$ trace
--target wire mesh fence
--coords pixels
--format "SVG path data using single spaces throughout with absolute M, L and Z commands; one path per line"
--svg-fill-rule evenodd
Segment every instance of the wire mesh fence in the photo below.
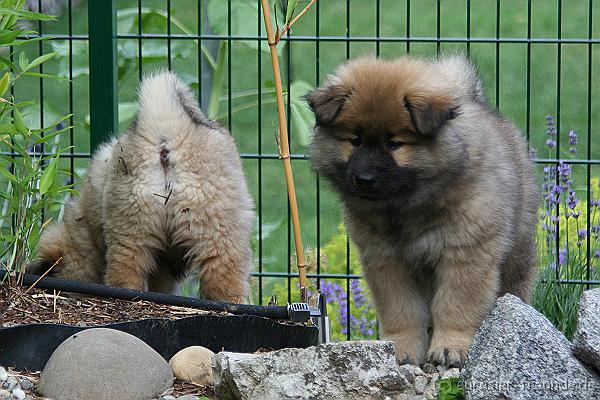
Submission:
M 544 281 L 556 280 L 582 288 L 600 283 L 596 270 L 600 257 L 600 229 L 598 171 L 600 145 L 593 133 L 600 123 L 600 112 L 595 100 L 600 94 L 599 62 L 600 26 L 593 18 L 600 13 L 598 1 L 498 0 L 373 0 L 367 1 L 319 0 L 282 40 L 281 60 L 287 99 L 291 150 L 297 187 L 303 235 L 314 289 L 324 290 L 332 303 L 334 330 L 339 338 L 375 337 L 376 333 L 375 314 L 362 279 L 358 255 L 345 234 L 339 202 L 325 184 L 311 172 L 307 155 L 312 119 L 301 97 L 347 59 L 369 54 L 390 58 L 407 54 L 432 57 L 438 54 L 459 52 L 471 56 L 480 71 L 489 101 L 524 131 L 536 160 L 543 195 L 538 236 L 540 264 Z M 280 303 L 298 299 L 298 276 L 293 263 L 293 239 L 283 175 L 275 142 L 276 120 L 274 92 L 265 33 L 262 24 L 259 0 L 127 0 L 100 2 L 78 0 L 31 1 L 31 7 L 57 13 L 59 21 L 39 23 L 34 29 L 50 39 L 28 47 L 32 55 L 48 50 L 57 52 L 55 59 L 39 70 L 68 78 L 67 83 L 31 79 L 17 87 L 13 95 L 36 93 L 38 105 L 30 108 L 29 117 L 41 126 L 56 115 L 73 114 L 70 122 L 75 128 L 61 140 L 72 149 L 63 156 L 62 167 L 80 178 L 85 173 L 90 151 L 107 137 L 125 129 L 135 115 L 136 86 L 145 74 L 163 68 L 175 70 L 196 92 L 205 114 L 223 123 L 235 136 L 258 213 L 254 243 L 255 261 L 252 276 L 252 303 L 265 304 L 276 296 Z

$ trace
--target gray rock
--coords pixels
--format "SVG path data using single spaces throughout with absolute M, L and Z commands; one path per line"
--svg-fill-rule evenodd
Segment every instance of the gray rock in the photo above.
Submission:
M 12 392 L 12 396 L 17 400 L 24 400 L 26 395 L 25 396 L 25 392 L 21 389 L 19 388 L 15 388 Z
M 415 393 L 420 395 L 424 393 L 427 387 L 429 380 L 426 376 L 417 376 L 415 379 L 414 383 L 414 387 Z
M 6 380 L 2 385 L 2 388 L 7 390 L 10 392 L 17 386 L 18 382 L 18 380 L 13 376 L 9 376 Z
M 0 367 L 0 382 L 3 382 L 7 380 L 8 379 L 8 375 L 6 369 L 2 367 Z
M 445 379 L 460 378 L 460 370 L 457 368 L 451 368 L 449 369 L 448 369 L 442 373 L 441 374 L 441 379 Z
M 574 354 L 583 361 L 600 371 L 600 289 L 595 289 L 584 292 L 580 300 L 577 327 L 574 337 L 573 350 Z
M 466 400 L 508 399 L 537 400 L 596 399 L 600 398 L 600 383 L 597 375 L 572 355 L 570 342 L 542 315 L 516 297 L 508 294 L 498 300 L 495 306 L 478 331 L 468 355 L 462 374 Z
M 194 395 L 185 395 L 178 397 L 177 400 L 198 400 L 198 397 Z
M 261 354 L 246 354 L 222 352 L 213 357 L 213 372 L 218 399 L 259 399 L 263 400 L 308 399 L 375 399 L 394 398 L 410 385 L 398 369 L 395 358 L 395 351 L 392 342 L 374 341 L 356 341 L 350 342 L 330 343 L 304 349 L 287 349 Z
M 11 392 L 8 391 L 4 389 L 0 389 L 0 399 L 8 398 L 10 399 L 12 397 Z
M 54 400 L 110 400 L 118 398 L 133 400 L 143 400 L 159 397 L 164 391 L 172 386 L 173 378 L 171 369 L 166 361 L 143 341 L 129 334 L 112 329 L 96 328 L 82 331 L 66 339 L 53 353 L 42 372 L 37 388 L 40 393 Z
M 409 364 L 405 364 L 398 367 L 400 372 L 411 384 L 414 383 L 415 379 L 416 376 L 420 376 L 424 375 L 424 372 L 417 366 L 416 366 Z
M 21 380 L 20 385 L 23 390 L 28 390 L 32 389 L 34 385 L 33 384 L 28 378 L 25 378 Z

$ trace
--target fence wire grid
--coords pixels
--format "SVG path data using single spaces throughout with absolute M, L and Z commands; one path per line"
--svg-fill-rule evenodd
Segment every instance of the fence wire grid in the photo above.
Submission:
M 591 0 L 411 0 L 319 0 L 282 40 L 280 55 L 287 98 L 291 150 L 298 195 L 303 236 L 309 261 L 313 289 L 325 290 L 333 300 L 334 316 L 340 323 L 340 337 L 351 338 L 377 336 L 374 312 L 368 300 L 355 250 L 344 232 L 338 199 L 310 169 L 307 154 L 311 121 L 301 97 L 347 59 L 367 54 L 390 58 L 408 54 L 431 57 L 441 53 L 461 52 L 472 58 L 480 71 L 490 103 L 520 126 L 532 148 L 537 150 L 536 161 L 541 184 L 547 167 L 571 165 L 572 189 L 578 195 L 580 212 L 590 217 L 578 220 L 587 233 L 574 247 L 586 272 L 581 276 L 562 275 L 559 271 L 564 262 L 564 239 L 569 247 L 569 225 L 559 226 L 549 234 L 540 226 L 540 264 L 554 263 L 558 281 L 590 287 L 600 283 L 594 271 L 600 248 L 594 245 L 600 231 L 595 215 L 600 144 L 593 132 L 600 124 L 600 110 L 594 100 L 600 95 L 599 63 L 600 25 L 593 20 L 600 12 L 599 2 Z M 39 67 L 39 72 L 55 73 L 68 78 L 68 83 L 31 79 L 17 86 L 12 95 L 33 94 L 39 103 L 28 115 L 42 127 L 59 115 L 70 113 L 73 129 L 61 139 L 73 148 L 63 156 L 62 167 L 78 178 L 85 173 L 91 151 L 107 137 L 125 129 L 135 114 L 136 87 L 145 74 L 163 67 L 176 71 L 195 90 L 204 113 L 224 124 L 236 138 L 257 212 L 254 244 L 256 262 L 252 273 L 253 303 L 266 304 L 275 296 L 282 302 L 298 300 L 298 277 L 294 262 L 292 232 L 283 173 L 275 142 L 276 118 L 271 68 L 259 0 L 117 0 L 107 1 L 63 0 L 30 0 L 30 9 L 57 14 L 58 22 L 38 22 L 33 28 L 49 39 L 27 47 L 32 56 L 49 51 L 57 52 L 55 59 Z M 557 134 L 548 138 L 546 116 L 552 115 Z M 577 153 L 572 152 L 573 135 L 569 131 L 577 132 Z M 549 178 L 558 184 L 559 175 Z M 299 9 L 309 4 L 300 0 Z

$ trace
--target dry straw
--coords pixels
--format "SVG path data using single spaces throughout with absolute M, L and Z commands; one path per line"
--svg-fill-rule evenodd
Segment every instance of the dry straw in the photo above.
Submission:
M 276 47 L 280 39 L 302 15 L 304 15 L 316 0 L 311 0 L 309 4 L 293 19 L 287 20 L 283 29 L 274 32 L 272 26 L 268 0 L 262 0 L 262 5 L 264 20 L 273 69 L 277 104 L 279 131 L 279 155 L 283 162 L 293 227 L 300 284 L 301 302 L 307 302 L 306 290 L 307 286 L 306 269 L 307 265 L 305 261 L 303 249 L 295 188 L 292 171 L 289 147 L 287 125 L 280 69 L 278 55 Z

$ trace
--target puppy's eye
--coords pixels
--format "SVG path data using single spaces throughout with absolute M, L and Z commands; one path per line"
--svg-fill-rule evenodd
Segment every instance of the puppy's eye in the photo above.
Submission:
M 360 137 L 354 137 L 356 138 L 349 139 L 350 143 L 355 147 L 359 147 L 360 146 L 362 142 Z
M 389 140 L 387 145 L 390 150 L 395 150 L 401 147 L 404 143 L 400 141 L 394 140 Z

